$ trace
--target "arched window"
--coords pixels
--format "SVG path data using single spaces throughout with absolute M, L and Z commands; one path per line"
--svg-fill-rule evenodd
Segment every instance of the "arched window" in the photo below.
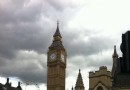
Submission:
M 98 90 L 102 90 L 104 89 L 100 86 L 96 89 Z

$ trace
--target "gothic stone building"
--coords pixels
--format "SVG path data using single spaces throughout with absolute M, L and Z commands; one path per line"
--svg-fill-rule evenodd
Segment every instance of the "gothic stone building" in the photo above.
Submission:
M 122 34 L 122 39 L 121 48 L 120 46 L 122 53 L 122 57 L 117 58 L 119 57 L 118 56 L 116 52 L 114 54 L 116 55 L 113 55 L 113 65 L 112 69 L 113 85 L 113 90 L 130 90 L 130 31 L 128 31 L 124 34 Z

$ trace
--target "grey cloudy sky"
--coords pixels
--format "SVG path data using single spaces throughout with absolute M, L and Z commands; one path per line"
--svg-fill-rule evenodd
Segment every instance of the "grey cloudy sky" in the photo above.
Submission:
M 88 72 L 92 70 L 98 70 L 99 66 L 106 65 L 110 71 L 111 70 L 112 62 L 113 46 L 117 44 L 117 51 L 121 57 L 120 47 L 121 39 L 121 35 L 130 29 L 130 15 L 129 11 L 130 5 L 129 7 L 130 1 L 128 0 L 70 0 L 0 0 L 0 77 L 15 77 L 23 81 L 31 81 L 37 83 L 43 84 L 46 90 L 46 81 L 47 59 L 46 55 L 48 47 L 51 43 L 53 38 L 52 37 L 56 29 L 56 23 L 58 19 L 60 23 L 59 27 L 63 38 L 63 43 L 67 51 L 68 56 L 67 61 L 66 89 L 70 90 L 71 86 L 75 85 L 78 72 L 78 69 L 81 68 L 84 80 L 84 84 L 87 90 L 88 88 Z

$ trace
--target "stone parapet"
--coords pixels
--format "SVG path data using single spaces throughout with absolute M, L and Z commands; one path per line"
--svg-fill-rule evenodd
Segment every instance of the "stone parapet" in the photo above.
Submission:
M 89 74 L 90 79 L 92 77 L 96 77 L 104 75 L 111 77 L 111 72 L 107 70 L 107 67 L 105 66 L 101 66 L 98 71 L 92 72 L 94 71 L 90 71 Z

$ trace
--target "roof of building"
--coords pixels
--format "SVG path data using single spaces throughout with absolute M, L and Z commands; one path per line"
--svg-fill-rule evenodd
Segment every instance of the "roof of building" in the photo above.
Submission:
M 76 86 L 74 87 L 84 87 L 84 86 L 81 73 L 79 68 L 79 73 L 77 79 Z
M 22 90 L 21 85 L 20 87 L 20 82 L 18 82 L 18 86 L 16 87 L 12 87 L 10 82 L 9 84 L 9 78 L 7 78 L 7 80 L 6 84 L 1 84 L 0 82 L 0 90 Z

